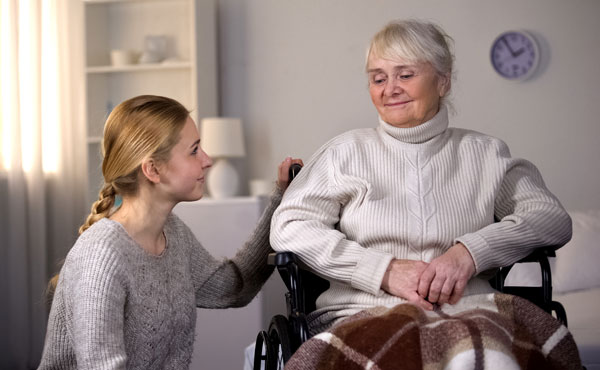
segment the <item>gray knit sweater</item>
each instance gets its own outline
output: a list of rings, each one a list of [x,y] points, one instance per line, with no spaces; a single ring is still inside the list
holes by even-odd
[[[202,247],[188,227],[174,214],[169,215],[164,230],[167,242],[165,251],[159,256],[149,255],[132,239],[120,224],[109,219],[100,220],[82,234],[70,251],[61,272],[50,314],[43,357],[38,369],[188,369],[192,354],[197,306],[207,308],[224,308],[247,305],[258,292],[273,270],[266,263],[267,254],[271,251],[268,238],[271,215],[282,198],[278,191],[272,198],[251,238],[232,260],[216,260]]]
[[[530,253],[533,248],[545,245],[564,245],[571,237],[571,220],[558,201],[547,189],[536,167],[528,161],[511,157],[507,146],[502,140],[472,131],[448,127],[447,109],[443,105],[437,115],[428,122],[414,128],[397,128],[381,121],[377,128],[353,130],[333,139],[316,152],[290,186],[273,217],[271,243],[275,250],[289,250],[297,253],[306,264],[332,282],[330,289],[320,296],[317,302],[318,311],[309,318],[319,318],[311,324],[319,331],[335,320],[363,309],[379,305],[391,306],[405,301],[380,289],[383,276],[392,258],[431,261],[460,240],[473,256],[477,273],[512,263]],[[465,295],[492,292],[486,279],[473,277],[468,284]]]

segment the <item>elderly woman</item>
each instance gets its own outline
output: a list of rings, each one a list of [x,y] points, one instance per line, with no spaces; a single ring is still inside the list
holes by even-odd
[[[450,91],[453,69],[453,56],[448,45],[449,37],[437,26],[427,22],[410,20],[392,22],[375,35],[368,50],[366,65],[370,96],[380,118],[376,127],[349,131],[331,140],[316,152],[287,191],[272,220],[271,244],[275,250],[295,252],[314,272],[328,279],[332,286],[317,299],[317,310],[308,317],[314,334],[327,329],[344,318],[373,307],[390,307],[409,302],[422,309],[416,315],[431,315],[431,309],[453,314],[484,305],[476,298],[485,293],[493,293],[486,271],[511,264],[530,253],[535,247],[565,244],[571,238],[571,220],[555,196],[547,189],[537,168],[528,161],[511,157],[508,146],[499,139],[473,131],[449,127],[448,109],[444,101]]]

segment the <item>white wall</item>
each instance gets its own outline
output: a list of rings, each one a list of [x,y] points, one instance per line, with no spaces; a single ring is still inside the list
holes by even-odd
[[[246,177],[274,177],[276,164],[288,154],[307,159],[318,147],[336,134],[355,128],[376,126],[376,112],[371,105],[363,70],[364,52],[371,36],[391,19],[409,17],[426,18],[438,22],[455,40],[456,66],[457,75],[453,85],[453,100],[457,111],[450,125],[481,131],[505,139],[514,155],[529,159],[539,167],[549,187],[569,209],[600,208],[600,147],[596,142],[600,137],[600,72],[600,0],[505,0],[501,1],[459,0],[448,2],[425,0],[311,0],[293,1],[271,0],[219,0],[220,89],[221,114],[244,118],[249,155],[244,161],[247,166]],[[499,33],[514,28],[530,30],[540,41],[544,58],[540,72],[532,80],[522,83],[507,82],[494,74],[489,61],[489,50],[492,42]]]

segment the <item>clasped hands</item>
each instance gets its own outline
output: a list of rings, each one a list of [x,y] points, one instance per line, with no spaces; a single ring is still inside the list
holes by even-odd
[[[446,303],[455,304],[463,295],[467,282],[475,272],[475,265],[470,253],[463,244],[457,243],[442,255],[428,263],[421,261],[396,259],[392,260],[383,278],[381,288],[390,294],[397,296],[428,310],[433,310],[433,304],[441,304]]]

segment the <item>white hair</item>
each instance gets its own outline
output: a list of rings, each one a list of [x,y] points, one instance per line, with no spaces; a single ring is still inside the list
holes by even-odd
[[[400,59],[410,63],[428,62],[434,67],[437,73],[450,79],[452,78],[454,58],[450,46],[452,39],[438,26],[430,22],[412,19],[410,20],[399,20],[393,21],[388,24],[373,37],[367,52],[366,61],[366,66],[368,70],[368,60],[371,55],[386,59]]]

